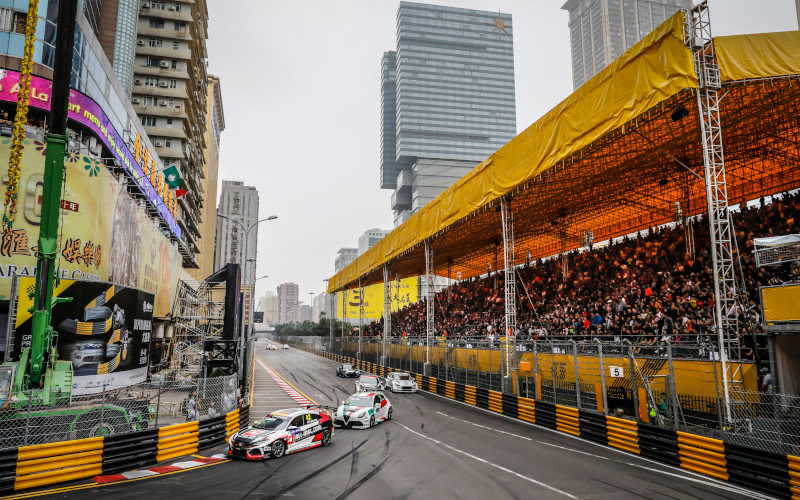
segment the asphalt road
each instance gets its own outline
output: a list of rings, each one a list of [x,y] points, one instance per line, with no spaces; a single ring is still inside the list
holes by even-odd
[[[668,499],[738,499],[766,497],[684,470],[658,464],[638,457],[425,393],[397,395],[386,393],[395,408],[393,420],[365,430],[336,430],[332,445],[273,460],[249,463],[231,461],[169,475],[45,495],[49,499],[91,499],[109,495],[123,498],[274,499],[281,497],[347,499],[474,499],[624,499],[629,498]],[[256,355],[308,397],[322,404],[336,405],[354,391],[354,381],[336,378],[334,362],[294,349],[269,352],[259,349]],[[254,414],[283,399],[270,388],[266,389],[270,381],[258,374],[264,370],[256,363]],[[222,447],[201,452],[205,457],[223,451]]]

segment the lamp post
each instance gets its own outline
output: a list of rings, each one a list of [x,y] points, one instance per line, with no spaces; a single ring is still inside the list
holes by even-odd
[[[242,282],[246,291],[247,275],[248,247],[249,235],[250,231],[260,223],[266,221],[277,219],[278,218],[275,214],[264,219],[259,220],[252,224],[247,229],[242,223],[235,219],[218,213],[217,216],[238,224],[242,229],[245,235],[244,240],[244,259],[241,260],[244,264],[243,277]],[[239,344],[239,349],[240,353],[239,358],[238,376],[240,381],[243,379],[243,360],[245,329],[245,321],[244,308],[242,308]]]
[[[255,279],[252,283],[252,290],[250,295],[249,304],[249,315],[248,319],[250,327],[250,331],[249,331],[251,338],[254,334],[254,321],[253,319],[254,315],[253,296],[255,292],[255,286],[257,281],[270,277],[267,275],[263,276]],[[255,259],[249,259],[249,261],[255,262]]]
[[[330,312],[330,307],[331,298],[329,293],[327,292],[329,279],[322,280],[326,283],[326,315],[328,316],[329,324],[329,352],[333,351],[332,350],[333,336],[333,326],[332,315]]]

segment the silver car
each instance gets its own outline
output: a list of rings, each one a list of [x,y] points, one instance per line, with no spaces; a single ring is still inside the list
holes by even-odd
[[[399,392],[416,393],[418,390],[418,386],[414,378],[407,373],[401,372],[392,372],[385,378],[385,387],[389,389],[392,392]]]
[[[361,393],[379,391],[385,390],[385,383],[383,379],[375,375],[365,374],[366,375],[361,375],[355,384],[356,392]]]

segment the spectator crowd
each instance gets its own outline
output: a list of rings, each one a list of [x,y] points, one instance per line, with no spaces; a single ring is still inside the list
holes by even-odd
[[[686,228],[682,225],[649,229],[632,238],[625,237],[611,244],[533,263],[519,268],[517,283],[517,335],[526,338],[587,339],[628,340],[640,347],[669,340],[676,344],[697,345],[714,342],[714,305],[712,265],[707,219],[700,215],[691,222],[696,246],[694,256],[687,251]],[[742,357],[754,359],[756,348],[763,348],[758,336],[760,320],[759,287],[800,280],[800,267],[797,263],[766,267],[756,267],[753,238],[800,233],[800,194],[794,193],[749,207],[743,202],[731,213],[738,246],[736,268],[738,281],[745,283],[737,306],[723,313],[739,318],[740,334],[733,342]],[[458,282],[435,294],[435,327],[437,335],[454,336],[504,335],[504,285],[501,271],[486,276]],[[392,335],[424,335],[426,328],[426,304],[423,298],[392,315]],[[365,335],[381,335],[382,319],[365,326]]]

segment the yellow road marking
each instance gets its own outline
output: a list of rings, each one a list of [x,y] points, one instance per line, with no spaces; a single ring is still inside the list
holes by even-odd
[[[228,462],[231,460],[221,460],[223,461],[202,465],[191,468],[143,477],[118,481],[111,483],[100,484],[94,483],[95,484],[77,485],[68,487],[60,488],[38,492],[30,492],[12,496],[4,497],[4,500],[13,500],[26,498],[30,498],[59,493],[114,485],[155,478],[164,476],[203,468]]]
[[[306,395],[295,386],[292,384],[284,377],[272,367],[266,363],[257,356],[256,356],[259,360],[272,370],[283,380],[290,386],[303,396],[313,404],[318,404],[316,401]]]

